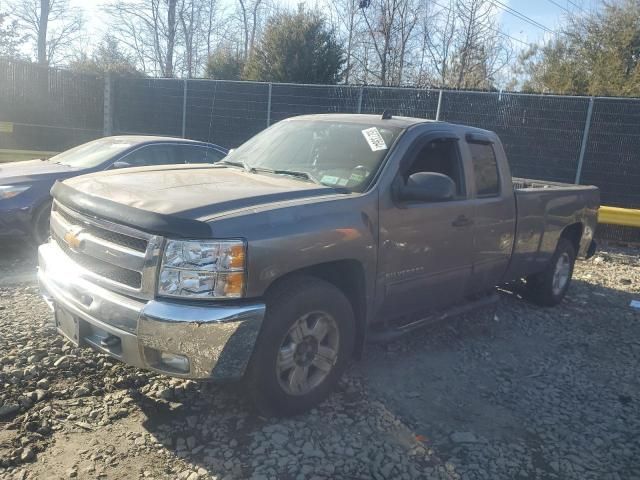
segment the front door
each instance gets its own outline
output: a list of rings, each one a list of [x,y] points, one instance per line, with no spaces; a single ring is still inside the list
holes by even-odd
[[[474,203],[474,237],[475,241],[472,279],[471,281],[472,293],[480,293],[490,290],[502,281],[511,257],[514,238],[516,212],[513,190],[506,162],[497,162],[496,145],[489,139],[475,135],[468,139],[469,156],[472,160]]]
[[[415,202],[381,201],[380,216],[379,284],[384,299],[381,312],[388,321],[397,316],[431,311],[454,304],[466,294],[472,269],[473,255],[473,202],[468,197],[462,157],[459,150],[458,138],[435,138],[431,135],[418,142],[416,148],[412,149],[412,158],[395,181],[405,182],[410,175],[417,172],[434,172],[446,174],[453,179],[457,187],[457,197],[445,202]]]

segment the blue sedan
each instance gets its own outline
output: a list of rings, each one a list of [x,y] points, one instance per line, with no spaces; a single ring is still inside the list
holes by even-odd
[[[49,215],[51,207],[50,189],[57,180],[62,180],[80,175],[109,169],[184,163],[214,163],[228,154],[225,148],[212,144],[179,138],[140,136],[116,136],[98,139],[76,147],[55,156],[47,160],[34,160],[0,164],[0,237],[32,237],[39,243],[45,242],[49,234]]]

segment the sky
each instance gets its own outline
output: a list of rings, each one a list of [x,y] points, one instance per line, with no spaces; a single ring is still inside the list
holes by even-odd
[[[531,22],[522,19],[502,8],[500,10],[500,31],[526,44],[533,43],[554,35],[548,31],[556,31],[567,16],[581,13],[581,11],[589,11],[602,2],[599,0],[495,0],[494,4],[501,4],[529,18]],[[114,0],[70,0],[72,4],[84,10],[88,29],[92,40],[101,38],[106,32],[105,20],[100,11],[100,6],[109,3]],[[315,3],[315,0],[273,0],[293,7],[299,3]],[[524,48],[525,44],[514,41],[517,47]],[[536,22],[540,25],[531,25]]]

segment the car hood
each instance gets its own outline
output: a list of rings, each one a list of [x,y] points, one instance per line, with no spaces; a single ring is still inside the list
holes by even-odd
[[[276,202],[285,202],[338,193],[335,189],[288,177],[246,172],[234,167],[190,165],[174,166],[132,168],[82,176],[67,180],[63,183],[81,194],[93,197],[90,203],[95,206],[102,201],[110,203],[111,218],[115,215],[114,203],[120,205],[164,216],[168,215],[192,220],[205,221],[217,215],[235,210],[259,206]]]
[[[64,178],[66,175],[75,173],[77,171],[69,166],[45,160],[29,160],[24,161],[5,163],[0,164],[0,184],[10,184],[25,183],[49,179]]]

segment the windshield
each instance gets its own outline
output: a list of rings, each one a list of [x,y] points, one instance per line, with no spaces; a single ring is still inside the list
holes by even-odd
[[[289,174],[307,181],[311,180],[328,186],[344,188],[353,192],[363,192],[374,177],[387,153],[402,129],[397,127],[380,127],[357,123],[316,120],[285,120],[260,133],[229,154],[223,162],[242,164],[245,168],[285,175]]]
[[[86,143],[61,153],[51,158],[51,161],[77,168],[91,168],[99,165],[127,149],[133,146],[133,144],[122,139],[114,138],[103,138]]]

